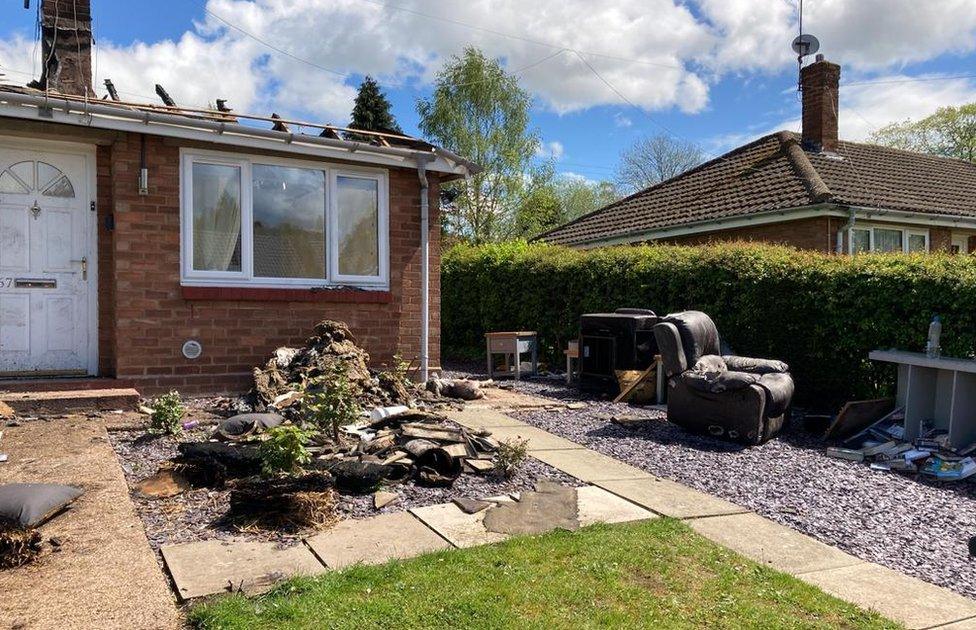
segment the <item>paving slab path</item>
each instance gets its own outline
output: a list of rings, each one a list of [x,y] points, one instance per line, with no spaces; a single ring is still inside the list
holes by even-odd
[[[789,573],[833,595],[864,608],[872,609],[911,628],[976,628],[976,602],[951,591],[854,557],[810,537],[753,513],[743,507],[672,481],[658,478],[640,469],[577,444],[563,449],[548,448],[555,443],[541,433],[549,433],[527,424],[523,429],[514,418],[504,418],[489,400],[448,414],[453,421],[470,428],[502,429],[506,435],[525,435],[530,455],[581,480],[610,492],[654,513],[684,520],[702,535],[756,561]],[[530,396],[521,395],[519,406],[531,406]],[[499,401],[508,406],[510,396]]]
[[[63,541],[59,553],[47,553],[31,564],[0,572],[0,628],[20,627],[30,630],[47,629],[176,628],[181,624],[172,594],[146,538],[142,524],[130,500],[127,484],[101,421],[80,415],[56,419],[24,421],[18,426],[3,428],[2,449],[11,459],[0,466],[0,483],[29,482],[61,483],[81,486],[86,491],[67,512],[56,517],[40,528],[45,539],[56,536]]]

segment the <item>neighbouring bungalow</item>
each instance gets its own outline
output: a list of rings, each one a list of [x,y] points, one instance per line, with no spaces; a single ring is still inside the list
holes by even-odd
[[[439,185],[478,170],[472,163],[416,138],[358,131],[353,140],[339,127],[232,113],[220,100],[216,111],[179,107],[157,88],[166,105],[123,102],[112,88],[110,97],[96,97],[91,74],[92,35],[89,0],[43,0],[41,4],[42,76],[29,86],[0,85],[0,377],[106,376],[147,393],[172,388],[191,393],[241,390],[275,347],[303,342],[316,322],[328,318],[346,321],[377,364],[389,363],[397,352],[425,373],[439,362]]]
[[[976,251],[976,165],[969,162],[838,139],[838,96],[840,67],[819,57],[801,70],[802,104],[802,134],[780,131],[760,138],[686,172],[549,231],[537,239],[578,248],[653,242],[693,244],[735,240],[760,241],[790,245],[803,249],[840,253],[948,251],[967,254]]]

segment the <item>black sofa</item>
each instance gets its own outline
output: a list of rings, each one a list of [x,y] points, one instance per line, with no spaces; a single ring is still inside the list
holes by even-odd
[[[761,444],[777,434],[789,417],[794,385],[786,364],[780,361],[721,355],[719,334],[714,323],[708,315],[699,311],[687,311],[668,315],[653,328],[662,359],[668,387],[668,420],[691,431],[700,432],[751,445]]]

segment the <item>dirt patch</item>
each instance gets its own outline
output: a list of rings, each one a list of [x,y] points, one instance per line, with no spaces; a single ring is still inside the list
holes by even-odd
[[[83,416],[71,416],[55,420],[32,420],[4,428],[3,449],[11,459],[0,467],[0,483],[27,482],[54,482],[81,486],[86,492],[65,512],[40,528],[43,539],[58,538],[60,547],[46,546],[40,558],[24,566],[0,572],[0,618],[12,626],[21,625],[26,628],[177,628],[179,619],[172,595],[147,543],[139,518],[128,498],[127,487],[101,421]]]

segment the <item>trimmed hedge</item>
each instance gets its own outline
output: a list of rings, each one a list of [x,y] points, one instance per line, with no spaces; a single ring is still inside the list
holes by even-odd
[[[560,367],[566,342],[577,337],[581,313],[610,311],[620,307],[649,308],[660,314],[689,309],[702,310],[713,317],[724,339],[738,354],[786,360],[790,365],[797,384],[797,402],[827,409],[845,400],[892,394],[895,377],[894,366],[868,361],[868,351],[881,347],[922,351],[933,313],[943,316],[942,348],[944,356],[971,356],[976,345],[976,257],[940,254],[836,256],[766,245],[726,244],[703,247],[659,246],[624,247],[579,251],[551,245],[516,242],[475,247],[460,245],[444,253],[442,264],[442,340],[445,356],[484,356],[484,331],[538,330],[542,355]]]

